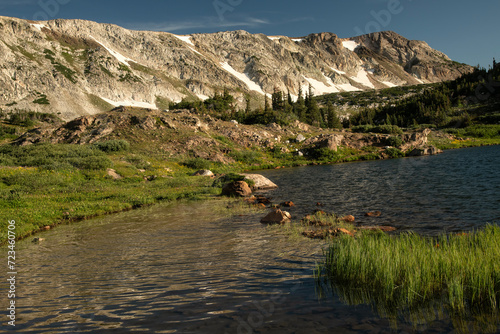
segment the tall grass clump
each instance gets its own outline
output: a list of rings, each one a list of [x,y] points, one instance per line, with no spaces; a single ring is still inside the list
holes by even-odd
[[[437,238],[428,238],[412,233],[390,236],[383,233],[364,233],[355,238],[345,237],[335,239],[326,251],[325,261],[320,267],[319,277],[324,277],[336,291],[343,291],[346,300],[352,299],[347,296],[349,290],[363,290],[365,298],[363,302],[376,303],[384,308],[409,308],[440,299],[452,313],[462,314],[473,309],[479,309],[497,312],[500,300],[500,228],[495,225],[488,225],[483,229],[474,233],[457,235],[443,235]]]

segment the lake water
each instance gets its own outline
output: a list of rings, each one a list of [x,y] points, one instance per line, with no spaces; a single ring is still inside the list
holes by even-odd
[[[261,173],[278,184],[280,188],[268,193],[277,202],[291,200],[298,206],[294,209],[299,216],[309,213],[318,202],[324,205],[319,209],[343,215],[352,213],[360,223],[395,226],[402,231],[410,229],[424,234],[435,234],[474,229],[489,223],[500,223],[500,146],[485,147],[451,150],[439,155],[401,159],[316,166],[279,170],[262,171]],[[382,217],[368,218],[364,214],[371,211],[382,211]]]
[[[312,274],[316,261],[320,261],[325,243],[301,238],[290,239],[258,223],[265,212],[247,214],[233,218],[225,218],[209,202],[162,205],[63,226],[38,235],[47,239],[39,244],[26,240],[17,242],[18,291],[16,332],[31,333],[381,333],[422,331],[440,333],[453,331],[453,324],[445,314],[429,322],[401,317],[396,329],[367,305],[347,306],[336,297],[319,298]],[[322,202],[324,210],[354,215],[369,223],[394,225],[402,229],[414,229],[427,233],[470,229],[499,220],[499,146],[451,151],[438,156],[396,160],[309,167],[261,172],[280,185],[280,189],[267,193],[277,200],[292,200],[298,205],[291,210],[296,218],[315,209],[315,202]],[[381,218],[365,219],[361,214],[377,209],[383,212]],[[1,309],[6,310],[6,298],[1,297]],[[2,329],[6,329],[6,317],[2,316]],[[0,293],[5,297],[7,292],[4,284]]]

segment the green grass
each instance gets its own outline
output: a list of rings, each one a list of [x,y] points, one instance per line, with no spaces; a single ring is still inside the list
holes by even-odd
[[[151,181],[144,180],[142,176],[129,177],[121,180],[114,180],[106,175],[106,171],[100,170],[93,171],[76,169],[68,170],[44,170],[39,168],[7,167],[0,167],[0,245],[6,241],[6,225],[9,220],[15,220],[17,228],[17,237],[27,237],[46,225],[52,226],[62,222],[82,219],[140,207],[166,201],[171,201],[181,199],[201,199],[219,193],[221,189],[211,187],[212,180],[208,178],[180,177],[173,178],[159,177]]]
[[[45,58],[49,60],[50,60],[55,69],[59,72],[70,81],[73,83],[77,83],[77,79],[75,77],[77,73],[73,70],[67,67],[59,62],[55,60],[55,54],[52,50],[46,49],[44,50]]]
[[[426,238],[413,233],[406,233],[396,236],[390,236],[383,233],[362,233],[355,238],[349,237],[335,238],[325,253],[325,260],[319,267],[318,278],[323,278],[333,286],[335,291],[342,294],[345,300],[354,300],[349,296],[350,290],[356,290],[363,298],[357,298],[357,302],[374,303],[383,310],[411,308],[437,300],[443,303],[452,314],[462,314],[473,309],[479,309],[497,313],[500,303],[500,227],[490,225],[481,230],[470,234],[450,235],[443,235],[437,238]]]

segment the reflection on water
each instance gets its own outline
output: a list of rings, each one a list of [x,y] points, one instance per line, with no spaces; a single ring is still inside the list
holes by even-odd
[[[318,298],[313,273],[316,262],[321,260],[323,244],[307,239],[291,240],[270,231],[258,222],[264,213],[254,213],[234,218],[224,218],[211,202],[157,206],[59,227],[43,234],[44,242],[35,245],[28,240],[17,242],[18,290],[18,313],[16,331],[22,333],[268,333],[392,333],[391,320],[380,316],[367,304],[347,306],[337,297]],[[306,203],[324,202],[333,209],[343,202],[342,198],[322,190],[337,187],[336,181],[348,174],[349,165],[365,169],[364,174],[384,178],[385,160],[380,168],[377,163],[340,165],[341,171],[329,171],[331,182],[323,183],[320,188],[311,183],[314,177],[310,171],[294,179],[303,182],[300,193],[305,193],[308,186],[316,187],[315,195],[309,194]],[[453,326],[452,320],[445,315],[424,325],[399,315],[398,332],[413,332],[415,323],[420,331],[449,332]],[[403,226],[405,208],[390,212],[391,206],[368,205],[362,191],[356,191],[362,209],[356,207],[356,200],[346,195],[348,206],[343,211],[351,213],[357,210],[386,208],[383,213]],[[295,198],[294,187],[280,186],[289,190],[285,199],[297,202],[295,216],[311,208],[302,203],[299,197]],[[481,185],[483,192],[498,190],[498,183],[490,182],[489,186]],[[409,176],[413,183],[421,185],[428,181]],[[0,308],[6,309],[6,298],[0,298]],[[275,176],[286,175],[292,171],[301,173],[302,169],[294,169]],[[396,201],[396,196],[387,194],[387,200]],[[482,214],[489,211],[486,206],[481,206]],[[0,294],[5,295],[5,285],[1,286]],[[401,184],[393,184],[394,189],[400,189]],[[380,171],[369,171],[369,165]],[[389,163],[406,163],[402,160]]]
[[[446,321],[450,319],[454,329],[458,333],[497,333],[499,330],[500,319],[498,311],[479,309],[467,309],[460,313],[449,312],[442,300],[437,299],[424,302],[420,302],[410,306],[402,306],[396,303],[392,304],[388,303],[386,299],[375,291],[370,291],[362,287],[348,288],[322,281],[318,283],[318,295],[327,298],[334,296],[339,299],[342,303],[353,307],[363,305],[370,305],[381,317],[389,320],[392,329],[397,330],[402,322],[411,324],[415,330],[428,332],[431,329],[430,324],[440,321]]]
[[[297,215],[309,214],[316,202],[324,204],[322,210],[343,214],[353,214],[359,222],[395,226],[402,230],[413,230],[423,234],[434,235],[444,232],[470,230],[489,223],[500,223],[500,146],[485,147],[448,151],[439,155],[402,159],[308,167],[280,170],[263,171],[260,173],[272,180],[281,187],[268,193],[278,202],[291,200],[298,206],[295,210]],[[381,211],[383,216],[377,218],[364,217],[364,213],[376,210]]]

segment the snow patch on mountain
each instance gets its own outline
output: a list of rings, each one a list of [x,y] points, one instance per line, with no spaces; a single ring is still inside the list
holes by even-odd
[[[204,101],[210,98],[211,97],[201,94],[196,94],[196,95],[200,100]]]
[[[384,81],[382,83],[387,86],[392,88],[393,87],[397,87],[397,85],[390,82]]]
[[[341,71],[332,67],[330,67],[332,70],[338,74],[344,75],[347,73],[342,71]]]
[[[115,51],[109,48],[101,42],[99,41],[91,35],[89,35],[91,38],[102,46],[114,57],[120,62],[126,65],[127,66],[129,66],[129,62],[133,62],[137,63],[137,62],[131,59],[126,57]]]
[[[116,101],[111,100],[103,97],[100,98],[102,99],[115,107],[123,106],[132,107],[137,107],[151,109],[157,109],[157,106],[153,104],[146,102],[141,102],[132,100]]]
[[[356,77],[351,77],[351,79],[363,85],[374,89],[375,87],[368,77],[368,72],[365,70],[363,69],[359,71]]]
[[[221,62],[220,64],[222,68],[234,76],[241,81],[245,83],[250,90],[253,90],[258,92],[264,95],[265,93],[259,85],[251,80],[248,75],[249,74],[239,72],[237,71],[226,62]]]
[[[341,90],[347,92],[360,91],[362,90],[358,88],[353,86],[350,84],[340,84],[336,86],[341,89]]]
[[[354,41],[349,40],[347,41],[343,41],[342,44],[344,47],[354,52],[356,48],[360,46],[360,44]]]
[[[324,83],[320,81],[310,78],[303,76],[306,81],[311,85],[314,90],[314,94],[317,95],[321,95],[331,93],[335,93],[339,92],[339,90],[333,83],[330,78],[331,86],[327,85]],[[325,78],[330,79],[326,77],[325,75]]]
[[[42,29],[42,28],[46,28],[47,27],[43,24],[35,24],[31,23],[30,25],[32,26],[39,31],[43,30]]]
[[[198,54],[202,56],[203,56],[201,53],[194,48],[195,46],[193,42],[191,40],[192,36],[184,35],[173,35],[173,36],[182,41],[188,44],[189,49]]]
[[[186,35],[172,35],[182,41],[187,43],[193,46],[195,46],[191,40],[192,36]]]

